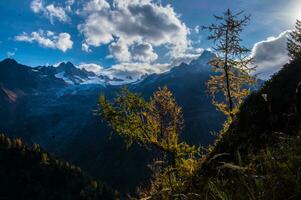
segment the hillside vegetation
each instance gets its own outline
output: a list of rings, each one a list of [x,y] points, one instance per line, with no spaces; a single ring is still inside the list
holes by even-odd
[[[160,89],[147,101],[138,95],[125,90],[112,102],[107,101],[103,95],[100,99],[101,114],[115,131],[119,135],[127,140],[129,145],[134,142],[148,149],[154,150],[158,156],[150,166],[153,171],[153,176],[149,185],[141,187],[138,194],[139,198],[154,199],[218,199],[222,200],[231,199],[267,199],[300,199],[301,195],[300,169],[301,163],[301,129],[300,124],[301,120],[301,87],[299,83],[301,75],[301,59],[296,59],[283,67],[281,71],[275,75],[259,90],[250,94],[239,107],[237,113],[233,116],[230,124],[226,124],[225,128],[221,131],[215,143],[204,152],[204,148],[197,148],[186,143],[179,138],[182,126],[181,109],[177,105],[171,93],[167,88]]]
[[[242,15],[243,11],[235,14],[229,9],[221,16],[214,16],[218,24],[213,24],[206,27],[211,33],[207,39],[214,41],[216,57],[206,51],[201,57],[188,65],[184,64],[160,75],[153,75],[146,78],[140,83],[123,89],[116,95],[111,94],[117,87],[106,88],[110,93],[101,95],[98,102],[100,108],[93,111],[96,116],[87,115],[84,119],[85,111],[94,108],[93,98],[98,87],[72,88],[75,95],[65,95],[65,85],[58,81],[53,90],[60,89],[60,94],[54,93],[62,104],[55,103],[51,110],[64,108],[68,101],[76,108],[71,107],[70,111],[80,110],[79,115],[65,124],[75,126],[59,126],[50,134],[38,135],[46,145],[58,137],[57,132],[62,132],[64,137],[60,138],[61,146],[76,160],[94,171],[99,171],[108,183],[119,186],[123,198],[149,200],[233,200],[266,200],[301,199],[301,48],[301,22],[297,21],[295,30],[291,32],[288,41],[289,62],[257,91],[250,92],[257,80],[249,73],[256,69],[249,55],[250,50],[242,45],[241,33],[250,20],[250,15]],[[62,199],[66,200],[89,199],[119,199],[118,194],[100,182],[94,180],[82,172],[80,168],[54,158],[35,144],[31,147],[24,145],[20,139],[12,139],[0,134],[0,199]],[[37,71],[22,67],[20,76],[27,76],[26,83],[12,81],[13,74],[6,63],[18,68],[17,63],[12,60],[5,60],[2,70],[10,76],[0,75],[4,81],[0,87],[0,103],[9,105],[27,92],[31,98],[39,88],[47,90],[47,95],[38,100],[48,101],[50,91],[48,87],[55,75],[51,72],[47,79],[41,79]],[[33,127],[38,133],[45,125],[49,118],[40,119],[48,113],[48,107],[42,104],[46,109],[38,110]],[[97,137],[89,137],[102,132],[96,130],[112,130],[114,143],[104,143]],[[206,89],[202,87],[202,95],[198,95],[198,91],[193,89],[198,86],[200,79],[203,87],[207,81],[207,91],[212,99],[212,105],[201,107],[197,105],[206,105],[208,98],[205,94]],[[133,156],[127,156],[123,148],[116,147],[125,140],[128,149],[134,144]],[[75,135],[79,122],[87,121],[76,140],[65,141]],[[210,130],[214,132],[223,119],[222,112],[227,118],[218,134],[212,134],[208,137]],[[66,64],[70,75],[79,73],[70,62]],[[182,103],[188,107],[190,112],[185,112],[177,102],[177,98],[182,99]],[[96,126],[98,114],[107,124],[99,123],[102,128]],[[215,142],[207,147],[199,146],[208,144],[213,136],[217,136]],[[52,126],[61,121],[56,114]],[[214,105],[221,113],[211,114]],[[58,150],[60,143],[53,143],[52,148]],[[67,108],[66,116],[74,116]],[[39,107],[33,100],[31,108]],[[15,109],[15,105],[7,110],[3,108],[4,112]],[[141,181],[137,191],[132,190]],[[77,107],[82,104],[87,105],[81,109]],[[185,128],[185,118],[187,122],[189,128]],[[2,113],[2,119],[9,116]],[[173,90],[178,91],[177,95],[173,95]],[[213,72],[209,70],[210,64],[213,68]],[[3,119],[2,124],[8,124]],[[20,123],[25,121],[18,118]],[[101,135],[102,139],[108,135]],[[17,127],[8,125],[13,129]],[[154,87],[159,89],[154,92]],[[67,129],[71,134],[66,134]]]
[[[2,134],[0,136],[0,189],[0,199],[47,200],[81,200],[118,199],[117,193],[103,184],[92,179],[84,173],[83,173],[79,167],[74,166],[69,163],[55,159],[46,152],[42,150],[39,146],[35,144],[31,147],[26,145],[19,139],[11,139]]]
[[[209,148],[210,152],[200,163],[199,169],[186,186],[186,190],[184,196],[193,199],[293,199],[300,199],[301,195],[300,169],[301,163],[301,131],[300,122],[301,112],[300,108],[301,104],[300,94],[301,60],[297,59],[289,64],[285,65],[282,70],[268,81],[261,90],[250,95],[241,106],[238,114],[228,130],[224,131],[215,144]]]

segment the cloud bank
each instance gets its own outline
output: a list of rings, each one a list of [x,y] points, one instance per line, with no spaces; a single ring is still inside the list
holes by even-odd
[[[159,57],[153,48],[163,46],[168,49],[168,56],[175,57],[179,54],[184,54],[189,45],[189,40],[188,38],[189,30],[170,5],[164,6],[154,3],[150,0],[114,0],[112,5],[105,0],[89,0],[78,13],[85,18],[84,22],[78,25],[78,30],[84,35],[84,41],[82,46],[84,51],[89,51],[91,46],[96,47],[103,45],[109,45],[111,56],[120,62],[143,62],[150,63],[155,61]]]
[[[53,32],[49,31],[46,31],[40,30],[36,32],[32,32],[31,34],[25,33],[20,34],[22,35],[15,36],[15,40],[18,41],[26,42],[31,43],[35,42],[37,43],[41,46],[46,48],[57,49],[63,51],[61,52],[65,52],[69,49],[72,49],[73,43],[72,39],[71,41],[71,36],[67,33],[61,33],[57,34]]]
[[[33,0],[31,3],[30,7],[33,12],[36,13],[40,13],[44,15],[44,17],[48,18],[52,24],[53,24],[55,20],[57,20],[61,22],[68,22],[70,21],[70,17],[67,14],[67,12],[71,12],[71,7],[74,2],[74,0],[68,0],[65,2],[66,6],[65,7],[57,6],[53,4],[51,4],[45,5],[45,4],[43,0]]]
[[[103,70],[103,67],[97,64],[91,63],[81,63],[78,67],[78,68],[87,70],[88,71],[93,72],[98,75],[100,75]]]
[[[181,19],[180,15],[176,13],[171,5],[163,5],[154,0],[87,0],[83,1],[67,0],[63,2],[54,2],[43,0],[32,0],[30,6],[31,10],[35,13],[42,14],[45,18],[49,19],[52,25],[56,21],[64,23],[71,22],[71,17],[76,16],[79,21],[74,20],[73,23],[77,22],[76,26],[82,38],[81,49],[84,52],[89,53],[93,51],[97,51],[96,47],[106,46],[108,49],[107,59],[114,59],[114,63],[110,70],[104,70],[110,75],[115,74],[121,76],[124,74],[132,74],[129,76],[141,76],[145,74],[164,72],[172,66],[185,62],[187,63],[196,58],[203,52],[198,48],[193,47],[194,43],[190,41],[189,37],[191,33],[199,32],[199,27],[190,30]],[[15,37],[16,41],[32,42],[36,42],[41,46],[54,49],[58,49],[64,52],[71,48],[73,43],[69,34],[65,33],[55,36],[40,31],[29,34],[24,33]],[[98,72],[101,67],[91,64],[84,64],[80,67]],[[64,36],[65,42],[58,40]]]
[[[114,59],[115,63],[108,69],[104,69],[100,66],[96,64],[81,64],[80,67],[96,73],[104,72],[108,75],[123,77],[127,76],[138,77],[146,74],[166,72],[170,68],[183,62],[188,63],[192,60],[200,56],[204,49],[194,47],[200,45],[201,35],[199,26],[189,29],[181,19],[181,15],[177,14],[171,5],[163,5],[154,0],[88,0],[82,1],[68,0],[61,2],[52,3],[45,0],[32,0],[30,6],[31,10],[35,13],[40,14],[49,19],[52,24],[56,21],[64,23],[71,22],[71,18],[75,15],[80,21],[74,22],[81,38],[81,50],[87,53],[97,51],[97,47],[106,46],[108,49],[107,59]],[[288,60],[286,47],[287,37],[290,31],[285,31],[275,37],[270,37],[255,44],[252,49],[252,55],[255,59],[255,63],[258,67],[255,73],[260,78],[267,79],[281,68]],[[57,49],[65,52],[73,47],[73,42],[69,33],[61,33],[57,34],[49,31],[37,31],[39,32],[24,33],[15,37],[15,40],[33,43],[34,41],[43,47]],[[194,42],[189,39],[197,35]]]
[[[282,66],[287,63],[289,59],[287,49],[287,38],[289,34],[291,31],[288,30],[283,32],[276,37],[270,37],[265,40],[259,42],[254,45],[252,51],[252,55],[254,58],[255,63],[253,64],[257,65],[257,70],[253,73],[258,75],[258,77],[263,79],[267,79],[272,75],[281,69]]]
[[[124,80],[138,80],[144,75],[152,74],[157,73],[161,73],[169,70],[171,66],[170,64],[152,64],[142,63],[144,64],[138,63],[123,63],[121,64],[117,64],[112,66],[112,67],[104,69],[101,73],[111,78],[111,79],[115,77],[120,78]]]

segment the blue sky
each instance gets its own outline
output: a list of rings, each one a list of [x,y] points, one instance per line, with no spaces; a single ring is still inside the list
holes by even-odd
[[[197,26],[207,25],[213,21],[213,14],[219,15],[228,8],[237,11],[243,10],[252,15],[252,21],[243,34],[244,44],[251,48],[257,43],[274,38],[293,27],[295,19],[301,17],[301,0],[295,0],[174,0],[164,0],[158,1],[142,0],[23,0],[0,0],[0,7],[0,60],[10,56],[21,63],[33,66],[39,65],[52,64],[62,61],[70,61],[76,64],[87,63],[94,63],[106,68],[116,65],[136,65],[140,63],[151,65],[172,63],[181,60],[192,59],[200,53],[200,49],[207,49],[213,44],[206,40],[207,32],[199,30]]]

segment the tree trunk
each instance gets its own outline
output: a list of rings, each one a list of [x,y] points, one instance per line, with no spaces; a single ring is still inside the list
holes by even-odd
[[[228,69],[229,71],[228,60],[228,40],[229,28],[229,24],[227,24],[226,35],[226,39],[225,60],[224,67],[226,83],[226,87],[228,99],[229,107],[230,117],[233,118],[233,112],[232,114],[233,108],[233,103],[231,93],[230,83]]]

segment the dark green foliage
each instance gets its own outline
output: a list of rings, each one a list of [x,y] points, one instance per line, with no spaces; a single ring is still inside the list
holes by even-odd
[[[42,150],[39,146],[35,144],[31,147],[27,146],[19,139],[11,139],[2,134],[1,133],[0,138],[0,199],[45,200],[82,200],[87,199],[91,200],[108,199],[117,199],[117,195],[115,192],[99,182],[95,181],[81,171],[79,167],[74,166],[67,162],[60,161],[55,159],[46,152]]]
[[[291,60],[295,60],[296,59],[301,58],[301,25],[301,21],[299,20],[297,20],[295,26],[295,30],[293,30],[290,34],[290,38],[289,36],[287,44],[288,54]]]
[[[300,147],[301,143],[300,137],[293,137],[291,138],[286,138],[291,141],[285,142],[284,141],[277,143],[277,147],[268,147],[255,154],[251,153],[242,156],[244,158],[239,158],[239,153],[236,154],[236,158],[230,162],[221,164],[217,169],[219,169],[219,173],[214,176],[210,177],[209,184],[209,188],[205,189],[206,192],[210,194],[210,199],[250,199],[254,200],[261,199],[300,199],[301,195],[301,185],[299,169],[301,163],[301,159],[300,155],[301,149]]]

